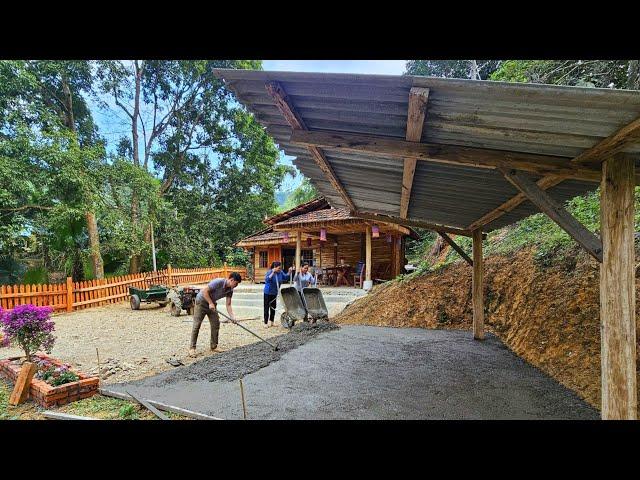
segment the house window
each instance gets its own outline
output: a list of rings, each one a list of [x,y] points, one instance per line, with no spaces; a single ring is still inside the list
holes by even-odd
[[[259,254],[259,268],[267,268],[268,266],[268,252],[266,251],[260,251]]]
[[[304,249],[302,250],[301,251],[301,264],[305,263],[305,262],[309,264],[309,266],[313,267],[314,265],[313,249]]]

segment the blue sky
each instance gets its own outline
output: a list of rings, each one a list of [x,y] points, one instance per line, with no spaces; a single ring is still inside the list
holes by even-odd
[[[263,60],[263,69],[271,71],[291,71],[337,73],[385,74],[386,75],[402,75],[405,69],[406,60]],[[123,136],[130,136],[130,128],[126,114],[117,107],[110,98],[102,97],[110,105],[107,111],[98,109],[93,100],[89,101],[101,134],[106,137],[109,151],[114,151],[119,138]],[[298,185],[302,179],[298,176],[292,179],[288,176],[281,187],[280,191],[290,191]],[[284,164],[292,165],[292,158],[281,154],[280,161]]]

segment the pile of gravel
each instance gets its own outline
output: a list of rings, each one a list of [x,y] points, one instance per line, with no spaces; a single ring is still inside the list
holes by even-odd
[[[284,354],[311,340],[319,334],[340,328],[335,324],[330,322],[321,321],[314,324],[303,322],[296,324],[288,333],[270,338],[270,342],[278,346],[277,351],[260,341],[219,354],[211,356],[187,366],[175,369],[140,382],[152,386],[163,386],[178,381],[196,381],[207,380],[211,382],[222,381],[234,381],[267,366],[271,363],[278,360]]]

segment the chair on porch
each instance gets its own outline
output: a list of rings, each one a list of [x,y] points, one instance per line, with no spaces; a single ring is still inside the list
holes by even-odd
[[[365,263],[363,262],[358,262],[355,268],[355,272],[353,273],[354,283],[354,287],[358,286],[358,282],[360,284],[360,288],[362,288],[365,274]]]
[[[389,276],[391,264],[384,262],[377,265],[375,270],[372,276],[374,282],[381,283],[388,281],[387,277]]]
[[[318,286],[324,285],[325,287],[328,283],[328,276],[327,272],[320,267],[315,267],[314,270],[314,274],[316,277]]]

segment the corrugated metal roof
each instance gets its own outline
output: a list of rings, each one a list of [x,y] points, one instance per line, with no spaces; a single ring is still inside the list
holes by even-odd
[[[430,88],[422,140],[424,142],[549,155],[573,158],[640,116],[640,92],[633,91],[421,77],[252,71],[244,70],[217,70],[216,72],[273,137],[286,154],[296,157],[294,163],[334,208],[343,208],[347,206],[304,147],[290,143],[291,128],[265,89],[265,82],[277,81],[288,95],[297,112],[310,130],[330,130],[348,133],[360,133],[405,139],[409,93],[413,86]],[[497,171],[419,161],[416,169],[408,217],[463,228],[498,207],[518,193]],[[326,158],[358,210],[399,216],[403,159],[341,150],[323,149]],[[563,201],[597,188],[595,182],[565,181],[547,191],[557,200]],[[486,232],[504,226],[538,211],[528,200],[483,228]],[[638,162],[640,158],[640,145],[635,144],[624,149]]]

